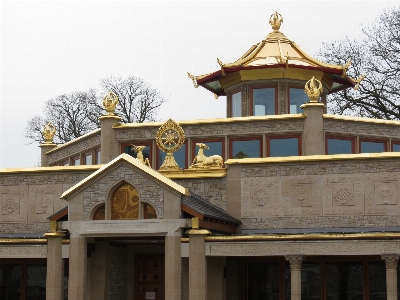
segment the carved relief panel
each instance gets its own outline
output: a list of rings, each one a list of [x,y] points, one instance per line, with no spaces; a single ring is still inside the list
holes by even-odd
[[[29,203],[28,218],[28,222],[48,222],[47,216],[48,217],[55,212],[66,206],[66,203],[60,199],[62,192],[62,184],[55,184],[51,185],[31,185],[29,188]]]
[[[0,222],[27,222],[27,204],[28,190],[27,186],[0,186]]]
[[[364,174],[365,188],[365,208],[366,214],[377,214],[381,215],[392,214],[398,214],[400,210],[399,191],[400,175],[399,173],[382,173],[378,174]]]
[[[317,215],[321,215],[322,211],[322,203],[321,180],[320,176],[314,175],[316,176],[294,176],[282,177],[281,190],[283,210],[283,214],[286,216],[296,216]]]
[[[359,215],[364,213],[364,204],[363,200],[364,196],[364,192],[362,182],[362,174],[344,174],[342,175],[323,175],[323,182],[324,194],[323,203],[323,211],[324,215],[352,215],[357,214]]]
[[[266,178],[246,178],[242,179],[242,218],[251,217],[258,217],[279,216],[279,183],[278,178],[264,177]]]

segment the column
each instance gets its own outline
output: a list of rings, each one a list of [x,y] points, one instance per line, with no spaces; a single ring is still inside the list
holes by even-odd
[[[41,167],[47,167],[49,166],[48,159],[47,155],[45,153],[57,147],[57,144],[51,143],[44,143],[38,146],[41,148]]]
[[[286,260],[289,261],[291,270],[291,300],[301,300],[301,272],[302,256],[300,255],[294,255],[290,256],[285,256]]]
[[[181,300],[182,291],[181,286],[181,235],[179,231],[179,235],[173,236],[166,236],[165,239],[165,299],[170,299]]]
[[[63,282],[64,278],[64,263],[62,257],[62,240],[65,234],[61,232],[51,232],[44,234],[47,239],[47,262],[46,285],[46,300],[64,300],[64,286]]]
[[[69,269],[68,298],[76,300],[86,300],[86,275],[87,253],[87,246],[86,239],[79,235],[73,236],[71,233],[70,244]]]
[[[325,148],[324,134],[323,121],[323,114],[325,106],[323,103],[315,103],[311,102],[309,103],[305,103],[300,107],[304,109],[304,113],[306,116],[304,123],[304,141],[302,142],[303,146],[303,155],[325,155],[324,147]]]
[[[192,218],[192,229],[188,230],[185,234],[189,234],[189,300],[207,300],[207,262],[205,254],[205,236],[211,233],[207,230],[199,229],[199,223],[197,218]]]
[[[120,154],[119,143],[117,143],[116,132],[111,126],[118,124],[121,118],[115,115],[106,115],[100,117],[99,120],[101,123],[101,159],[100,157],[101,164],[105,164],[110,162],[111,160],[115,158]]]
[[[384,261],[385,261],[386,267],[386,277],[387,295],[387,299],[390,300],[397,300],[397,264],[399,259],[399,255],[383,255],[381,256]]]

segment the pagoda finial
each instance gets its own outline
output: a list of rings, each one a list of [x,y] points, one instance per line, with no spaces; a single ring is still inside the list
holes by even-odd
[[[311,80],[308,81],[305,85],[305,92],[309,98],[310,100],[310,102],[318,102],[321,92],[323,92],[322,83],[313,76]]]
[[[269,24],[271,24],[273,30],[275,31],[279,31],[280,27],[283,22],[283,18],[281,14],[276,12],[271,15],[269,20]]]

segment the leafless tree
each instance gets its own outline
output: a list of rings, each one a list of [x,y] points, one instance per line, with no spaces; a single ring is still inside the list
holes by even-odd
[[[79,137],[99,127],[98,117],[102,114],[102,109],[98,102],[98,98],[94,90],[90,90],[87,92],[73,92],[69,94],[64,94],[48,100],[45,104],[44,112],[44,116],[36,116],[29,120],[25,132],[25,136],[31,143],[35,142],[44,142],[44,138],[42,134],[44,126],[50,122],[56,127],[56,134],[54,138],[54,143],[65,143],[71,140]]]
[[[155,121],[157,116],[158,109],[166,100],[160,93],[158,90],[153,88],[141,78],[133,76],[130,76],[125,79],[118,77],[113,77],[111,76],[101,80],[100,84],[104,91],[104,93],[113,92],[118,95],[119,101],[116,110],[116,114],[121,117],[123,123],[142,123],[146,121]]]
[[[336,114],[351,115],[392,120],[400,120],[400,7],[387,10],[382,12],[373,23],[363,28],[363,38],[359,40],[349,40],[348,38],[330,43],[324,43],[322,48],[318,54],[318,58],[324,61],[335,64],[345,64],[349,59],[353,62],[347,73],[351,77],[358,78],[365,73],[365,78],[361,83],[358,90],[349,89],[333,94],[328,97],[328,112]]]

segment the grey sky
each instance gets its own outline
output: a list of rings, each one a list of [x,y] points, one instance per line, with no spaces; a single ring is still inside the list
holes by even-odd
[[[249,47],[263,39],[271,30],[268,20],[273,11],[279,11],[285,20],[280,30],[310,55],[314,55],[325,41],[343,39],[346,35],[354,39],[361,35],[361,24],[369,24],[385,8],[399,6],[397,1],[207,1],[1,1],[1,85],[0,112],[0,168],[32,167],[39,164],[40,151],[37,144],[28,145],[23,135],[27,120],[36,115],[40,115],[46,100],[64,93],[98,87],[99,80],[109,75],[133,75],[141,77],[160,90],[169,100],[161,109],[158,119],[163,120],[170,118],[177,120],[225,117],[225,96],[215,100],[211,93],[201,88],[195,89],[186,72],[199,75],[218,70],[217,56],[225,63],[234,61],[247,51]]]

